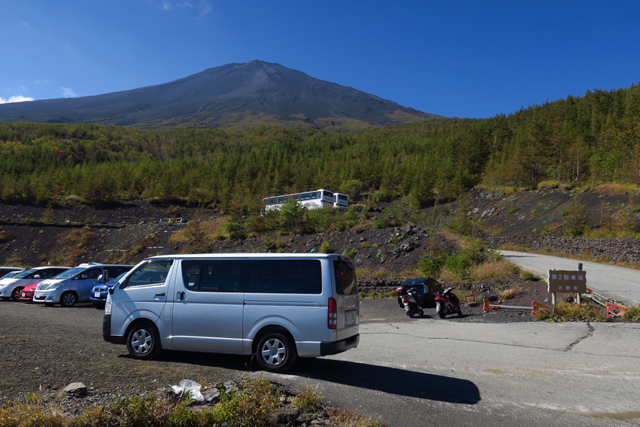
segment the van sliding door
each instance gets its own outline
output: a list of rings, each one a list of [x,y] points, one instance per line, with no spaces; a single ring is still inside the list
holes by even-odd
[[[242,328],[245,261],[238,259],[234,260],[224,259],[186,259],[181,261],[181,274],[177,276],[173,306],[172,347],[178,349],[189,349],[205,351],[242,352]]]

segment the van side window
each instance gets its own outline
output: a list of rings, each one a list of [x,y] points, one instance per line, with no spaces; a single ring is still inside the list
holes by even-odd
[[[244,290],[245,270],[246,272],[247,261],[241,260],[223,260],[221,264],[218,286],[218,292],[243,292]]]
[[[120,288],[136,286],[153,285],[164,284],[173,261],[174,260],[150,260],[140,265],[128,276],[126,281],[121,284]]]
[[[183,282],[186,289],[193,292],[242,292],[244,287],[244,274],[246,265],[246,261],[240,260],[208,260],[182,260],[182,268]]]
[[[200,273],[202,262],[201,260],[183,260],[181,264],[182,268],[182,272],[183,282],[186,289],[190,291],[199,291]]]
[[[216,292],[218,289],[218,279],[220,267],[220,261],[212,260],[204,260],[202,264],[200,275],[200,291],[205,292]]]
[[[321,262],[318,260],[249,260],[248,274],[245,293],[280,293],[303,294],[322,294],[322,281]]]

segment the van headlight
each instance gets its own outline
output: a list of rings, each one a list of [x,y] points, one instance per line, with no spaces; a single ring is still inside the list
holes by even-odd
[[[105,314],[110,316],[112,307],[112,303],[111,301],[107,301],[105,304]]]
[[[57,290],[59,288],[60,284],[61,283],[53,283],[55,284],[51,284],[46,287],[45,290]]]

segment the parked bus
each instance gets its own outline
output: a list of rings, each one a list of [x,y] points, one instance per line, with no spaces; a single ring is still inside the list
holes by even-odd
[[[348,207],[348,197],[346,194],[338,193],[334,193],[334,202],[333,207],[338,208],[344,207],[344,208]]]
[[[309,209],[319,209],[327,206],[332,207],[335,205],[334,194],[332,191],[321,189],[314,191],[277,196],[269,197],[263,199],[264,210],[267,211],[274,209],[279,209],[290,199],[297,200],[300,204]]]

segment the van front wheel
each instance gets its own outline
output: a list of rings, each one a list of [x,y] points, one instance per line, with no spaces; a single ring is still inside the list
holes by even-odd
[[[150,322],[146,321],[142,321],[132,327],[127,336],[127,348],[131,356],[137,359],[150,359],[157,355],[161,348],[158,332],[154,325]]]
[[[285,334],[278,332],[270,332],[263,336],[259,341],[256,352],[257,361],[261,368],[267,371],[276,372],[283,372],[287,370],[293,365],[297,358],[297,353],[294,345],[291,339]]]

